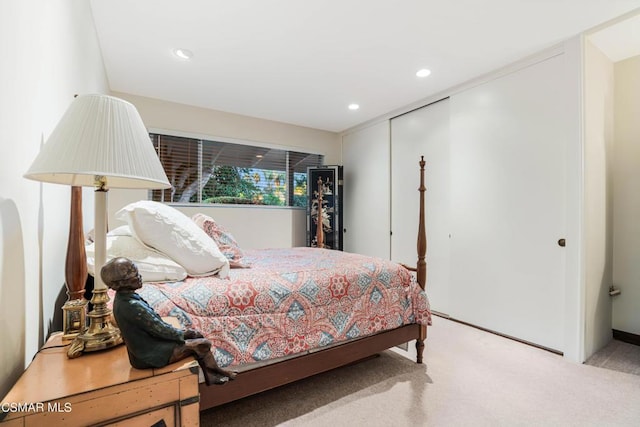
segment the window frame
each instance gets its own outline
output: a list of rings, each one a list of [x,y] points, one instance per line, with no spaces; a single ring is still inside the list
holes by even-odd
[[[297,172],[289,173],[290,161],[289,157],[291,152],[313,155],[319,156],[319,163],[318,167],[324,163],[325,154],[317,150],[297,146],[276,144],[261,141],[245,140],[235,138],[221,137],[157,128],[148,128],[147,131],[151,139],[152,134],[156,135],[195,140],[215,142],[239,145],[270,150],[281,150],[285,152],[285,172],[286,205],[274,205],[249,203],[245,204],[237,203],[206,203],[202,201],[202,186],[198,190],[198,202],[192,202],[160,201],[163,203],[176,206],[193,207],[198,206],[202,207],[249,208],[292,209],[305,209],[308,202],[303,206],[297,206],[293,205],[294,200],[295,180],[295,173],[306,173],[307,166],[304,172]],[[201,182],[202,178],[202,157],[203,145],[198,143],[198,181]],[[153,200],[153,190],[150,190],[148,194],[149,200]]]

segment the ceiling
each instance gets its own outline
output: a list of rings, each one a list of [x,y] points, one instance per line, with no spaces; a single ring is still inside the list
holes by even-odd
[[[317,1],[289,0],[91,0],[96,29],[111,90],[336,132],[341,131],[408,105],[537,52],[639,7],[640,0],[330,0]],[[191,60],[180,60],[173,53],[177,47],[193,51]],[[422,68],[431,69],[431,76],[419,79],[415,73]],[[353,112],[346,107],[353,102],[361,107]]]
[[[589,35],[589,40],[595,44],[598,48],[608,56],[611,61],[616,62],[635,56],[640,55],[640,13],[634,15],[621,20],[613,25],[608,26]]]

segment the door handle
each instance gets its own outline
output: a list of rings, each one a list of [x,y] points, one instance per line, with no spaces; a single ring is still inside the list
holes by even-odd
[[[557,242],[560,247],[565,247],[566,245],[566,240],[563,238],[562,238],[557,241],[559,242]]]

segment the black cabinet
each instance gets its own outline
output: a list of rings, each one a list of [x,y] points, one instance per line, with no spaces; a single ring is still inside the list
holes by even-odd
[[[343,166],[323,166],[321,167],[308,167],[307,172],[308,203],[307,208],[307,246],[318,247],[317,231],[318,211],[318,206],[321,202],[322,210],[323,248],[343,250],[342,233],[342,190]]]

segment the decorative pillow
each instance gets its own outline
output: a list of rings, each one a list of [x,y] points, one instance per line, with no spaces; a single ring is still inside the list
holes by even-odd
[[[116,213],[116,218],[127,222],[134,236],[144,244],[163,253],[185,268],[188,274],[194,276],[210,275],[218,273],[221,278],[227,277],[229,270],[229,261],[220,251],[214,241],[186,215],[176,209],[162,203],[150,201],[139,201],[126,206]]]
[[[107,261],[117,257],[126,257],[135,263],[144,282],[153,282],[180,281],[187,277],[187,271],[180,265],[166,256],[141,244],[137,239],[130,235],[115,235],[107,234]],[[88,272],[95,276],[95,243],[91,243],[85,247],[87,258]]]
[[[214,219],[202,213],[197,213],[192,216],[192,221],[205,231],[206,234],[214,240],[220,250],[229,260],[231,267],[246,267],[246,265],[242,263],[242,260],[244,253],[233,236],[217,223],[216,223]]]

